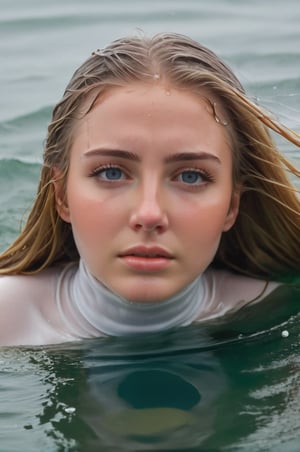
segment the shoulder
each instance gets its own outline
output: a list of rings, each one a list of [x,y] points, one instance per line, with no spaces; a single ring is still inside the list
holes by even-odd
[[[52,319],[55,315],[55,298],[56,282],[61,270],[57,268],[55,269],[47,269],[35,275],[5,275],[0,276],[0,345],[32,345],[44,343],[43,335],[48,334],[48,338],[46,342],[53,336],[54,329]]]
[[[229,311],[236,310],[250,303],[255,303],[261,301],[274,291],[275,291],[280,284],[275,282],[266,281],[249,277],[242,275],[236,274],[226,270],[222,270],[208,269],[205,273],[205,280],[207,291],[207,295],[210,300],[210,310],[216,315],[222,315]]]
[[[39,297],[43,292],[44,296],[51,287],[53,282],[57,277],[58,272],[57,269],[49,269],[33,275],[0,275],[0,307],[8,303],[20,303],[24,304],[28,301],[33,302],[40,299]]]
[[[258,332],[269,331],[271,328],[286,324],[292,318],[299,317],[300,288],[299,284],[276,282],[267,282],[242,276],[232,274],[228,272],[214,272],[208,275],[214,282],[214,286],[218,287],[219,293],[218,297],[220,305],[223,305],[223,312],[219,311],[212,316],[205,319],[219,319],[215,324],[222,327],[221,331],[232,334],[251,334]],[[224,291],[220,288],[223,282]],[[222,314],[230,314],[227,316],[222,317]]]
[[[262,299],[277,288],[281,284],[274,281],[269,281],[250,277],[234,273],[224,270],[211,270],[212,277],[216,285],[222,288],[223,299],[235,301],[243,301],[247,302],[256,300],[258,301]]]

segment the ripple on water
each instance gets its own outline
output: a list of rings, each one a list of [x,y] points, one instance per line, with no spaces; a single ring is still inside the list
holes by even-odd
[[[51,450],[127,451],[158,450],[220,450],[271,451],[283,443],[286,451],[300,437],[299,349],[299,315],[296,299],[292,309],[278,300],[262,307],[249,308],[226,318],[164,333],[122,339],[104,338],[46,347],[26,348],[8,348],[0,350],[0,385],[1,389],[0,426],[5,432],[4,441],[20,448],[22,443],[30,445],[27,452],[38,452],[42,441]],[[285,339],[280,333],[286,329],[291,334]],[[273,312],[271,317],[265,316],[265,312]]]

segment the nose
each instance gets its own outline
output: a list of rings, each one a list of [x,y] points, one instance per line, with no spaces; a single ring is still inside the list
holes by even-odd
[[[157,185],[154,181],[150,181],[146,186],[140,187],[139,191],[137,194],[137,200],[130,217],[130,227],[136,231],[153,232],[155,231],[161,233],[167,229],[169,224],[167,213],[163,205],[162,195]]]

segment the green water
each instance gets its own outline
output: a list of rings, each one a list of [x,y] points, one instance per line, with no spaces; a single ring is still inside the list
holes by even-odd
[[[101,339],[65,346],[30,349],[0,349],[0,452],[113,451],[246,451],[298,452],[300,448],[299,292],[295,291],[289,298],[283,295],[276,303],[241,313],[225,323],[184,329],[164,334],[135,339]],[[74,69],[95,49],[122,35],[136,33],[140,28],[146,32],[173,31],[188,34],[213,49],[231,65],[252,97],[271,110],[289,126],[300,132],[300,4],[298,0],[253,0],[249,1],[221,0],[210,2],[203,0],[112,0],[108,1],[96,0],[0,0],[0,249],[4,249],[16,235],[33,199],[39,174],[43,143],[52,107],[59,98]],[[299,151],[290,144],[276,138],[285,154],[299,163]],[[288,337],[281,336],[284,329],[290,333]]]
[[[293,291],[289,300],[290,305],[285,306],[279,298],[263,306],[248,308],[228,318],[201,326],[184,328],[166,333],[128,339],[106,338],[59,346],[33,349],[2,349],[0,356],[1,369],[0,376],[1,399],[0,420],[1,452],[18,451],[30,452],[47,451],[221,451],[278,451],[299,452],[300,436],[300,390],[299,327],[300,289]],[[289,332],[288,338],[281,335],[284,330]]]

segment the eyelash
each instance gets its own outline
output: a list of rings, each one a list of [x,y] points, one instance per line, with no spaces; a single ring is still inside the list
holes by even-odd
[[[180,181],[187,187],[193,189],[197,189],[215,181],[214,177],[209,173],[207,171],[201,170],[198,168],[185,168],[177,171],[173,179],[178,177],[184,173],[190,172],[192,173],[196,173],[204,179],[200,183],[190,184],[186,182]],[[129,177],[125,175],[128,173],[120,165],[112,164],[105,164],[92,170],[90,174],[91,177],[100,177],[101,173],[105,171],[105,170],[114,169],[121,171],[125,177],[120,179],[102,179],[102,182],[110,183],[114,183],[125,180]]]
[[[184,184],[188,187],[194,189],[200,188],[210,183],[214,182],[214,177],[209,173],[207,171],[201,170],[198,168],[185,168],[183,169],[182,169],[176,173],[175,177],[178,177],[184,173],[195,173],[203,179],[204,180],[199,183],[191,184],[182,181],[183,185]]]
[[[126,175],[126,171],[119,165],[111,164],[104,164],[106,165],[102,165],[92,170],[90,174],[91,177],[99,177],[100,179],[100,174],[106,170],[113,169],[119,170]],[[109,183],[114,182],[116,181],[107,179],[105,180],[103,179],[104,182],[108,182]],[[121,180],[125,180],[123,179],[118,179]]]

